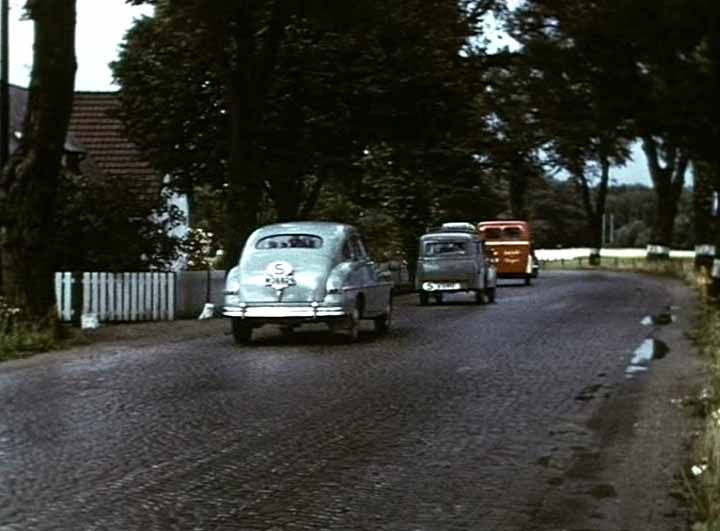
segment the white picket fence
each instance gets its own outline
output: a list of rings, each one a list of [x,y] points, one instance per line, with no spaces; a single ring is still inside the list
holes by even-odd
[[[125,322],[155,320],[173,320],[175,316],[176,297],[175,274],[171,272],[110,273],[86,272],[82,274],[82,314],[96,314],[100,322],[119,321]],[[68,272],[57,272],[55,276],[55,284],[56,298],[59,316],[64,321],[73,321],[73,306],[79,306],[80,301],[72,301],[73,294],[80,292],[73,289],[73,274]]]

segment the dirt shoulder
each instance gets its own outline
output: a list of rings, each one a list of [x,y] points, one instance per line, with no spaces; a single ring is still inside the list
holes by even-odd
[[[680,282],[667,281],[668,304],[673,306],[676,322],[665,325],[648,326],[648,339],[658,348],[657,359],[651,361],[648,371],[626,376],[626,381],[599,386],[589,399],[600,402],[587,417],[575,419],[573,423],[586,437],[583,443],[564,449],[560,448],[549,466],[548,482],[557,488],[549,489],[535,520],[538,529],[653,531],[689,529],[688,508],[684,502],[682,472],[689,460],[693,438],[701,427],[701,421],[694,413],[695,400],[706,381],[707,375],[704,363],[690,338],[694,323],[697,302],[695,294]]]
[[[211,319],[187,319],[171,321],[112,324],[105,325],[95,329],[82,331],[82,340],[89,345],[124,343],[143,344],[162,343],[220,335],[229,330],[229,322],[221,317]]]

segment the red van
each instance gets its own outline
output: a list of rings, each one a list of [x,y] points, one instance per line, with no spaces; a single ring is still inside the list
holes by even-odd
[[[497,278],[508,278],[523,279],[526,285],[530,285],[533,274],[534,255],[529,225],[526,221],[512,220],[488,221],[478,223],[478,229],[485,241],[487,246],[494,251],[497,262]]]

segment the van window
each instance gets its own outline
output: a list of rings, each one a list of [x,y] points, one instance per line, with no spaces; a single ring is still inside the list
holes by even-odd
[[[514,227],[506,227],[502,229],[502,238],[508,240],[521,240],[525,238],[525,235],[520,227]]]
[[[483,229],[483,233],[486,239],[491,240],[497,240],[502,238],[502,229],[495,227],[491,227]]]

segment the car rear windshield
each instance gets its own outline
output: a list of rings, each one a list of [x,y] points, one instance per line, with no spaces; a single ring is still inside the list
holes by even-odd
[[[424,256],[451,256],[466,255],[468,252],[467,242],[463,241],[431,241],[425,243],[424,252]]]
[[[321,248],[323,244],[322,238],[318,236],[306,234],[283,234],[265,237],[259,240],[256,244],[255,249],[277,249],[294,248],[317,249]]]

